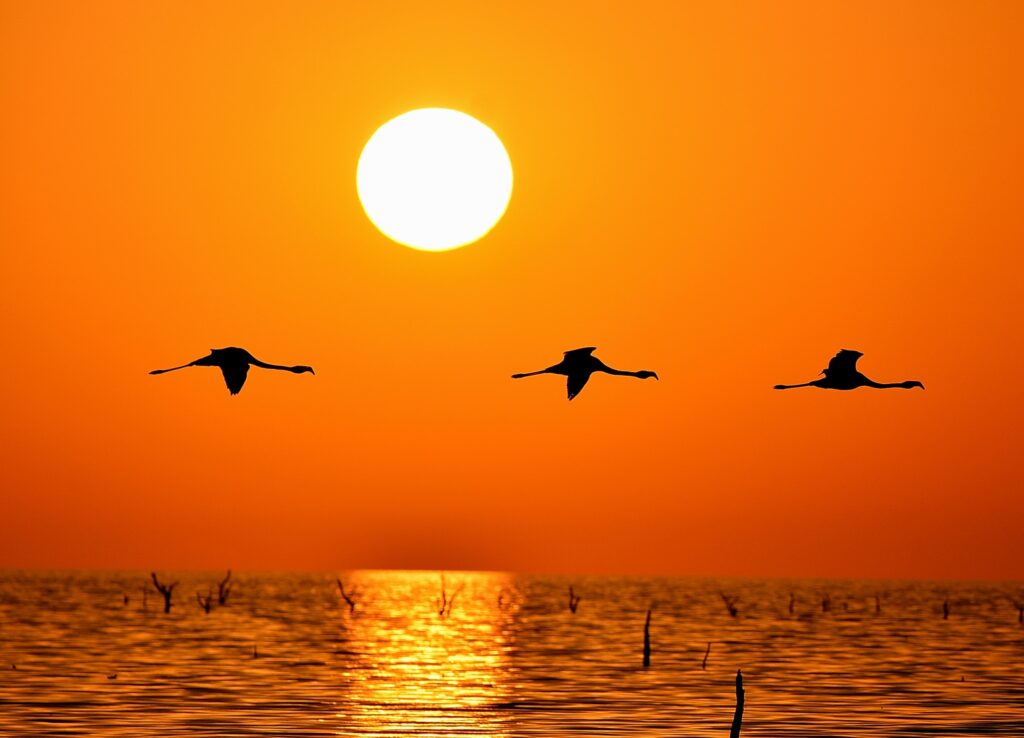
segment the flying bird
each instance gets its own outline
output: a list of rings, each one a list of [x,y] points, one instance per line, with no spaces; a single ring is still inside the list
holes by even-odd
[[[194,366],[215,366],[221,369],[225,382],[231,395],[235,395],[240,392],[246,380],[250,365],[262,368],[287,371],[298,374],[307,372],[315,374],[312,367],[303,365],[291,366],[274,365],[260,361],[244,349],[233,347],[219,349],[212,349],[209,355],[183,365],[171,368],[154,370],[148,373],[155,375]]]
[[[916,387],[924,388],[923,383],[915,380],[893,383],[879,383],[870,379],[857,370],[856,363],[863,354],[858,351],[842,349],[831,359],[827,368],[822,371],[824,378],[801,384],[791,385],[775,385],[774,389],[779,390],[812,386],[826,389],[845,390],[851,390],[860,387],[867,387],[883,389],[890,388],[897,388],[910,389]]]
[[[560,363],[538,371],[526,373],[513,374],[511,378],[516,379],[547,373],[567,376],[567,399],[571,400],[580,393],[587,383],[591,375],[596,372],[603,372],[608,374],[624,376],[632,376],[642,379],[652,378],[658,379],[658,375],[652,371],[643,370],[634,372],[614,369],[606,365],[599,359],[591,354],[597,347],[585,347],[564,352],[564,358]]]

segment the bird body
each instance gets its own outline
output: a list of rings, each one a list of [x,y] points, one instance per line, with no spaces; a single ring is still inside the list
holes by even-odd
[[[787,389],[811,386],[821,388],[847,391],[862,387],[867,387],[881,389],[896,388],[909,389],[916,387],[924,389],[924,385],[919,381],[915,380],[893,383],[878,383],[865,376],[857,368],[857,362],[863,355],[860,351],[842,349],[831,359],[827,368],[822,371],[823,378],[802,384],[792,385],[775,385],[774,389]]]
[[[606,365],[599,359],[592,354],[596,347],[584,347],[564,352],[563,360],[557,364],[538,371],[511,375],[513,379],[517,379],[546,373],[567,376],[567,389],[568,399],[571,400],[580,393],[587,383],[591,375],[596,372],[603,372],[608,374],[624,376],[632,376],[643,379],[652,377],[658,379],[657,374],[652,371],[642,370],[634,372],[614,369]]]
[[[211,366],[220,368],[231,396],[239,393],[244,385],[250,366],[256,366],[262,368],[287,371],[298,374],[307,372],[315,374],[312,367],[301,365],[291,366],[275,365],[260,361],[245,349],[234,347],[218,349],[211,349],[210,354],[193,361],[187,364],[166,369],[152,370],[150,374],[160,374],[194,366]]]

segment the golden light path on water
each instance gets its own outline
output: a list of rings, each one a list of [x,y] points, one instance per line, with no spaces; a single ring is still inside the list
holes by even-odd
[[[353,617],[348,621],[347,638],[361,646],[350,668],[345,671],[346,705],[334,715],[345,723],[372,725],[378,733],[409,733],[426,736],[446,736],[459,729],[494,736],[507,736],[509,718],[494,707],[508,704],[511,698],[508,656],[510,641],[501,624],[509,614],[498,598],[512,586],[509,575],[497,573],[439,574],[418,572],[360,572],[353,577],[351,584],[367,596],[357,607],[373,617]],[[410,610],[409,603],[423,603]]]

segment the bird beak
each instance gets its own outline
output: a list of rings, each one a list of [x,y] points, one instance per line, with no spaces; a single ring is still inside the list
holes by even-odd
[[[311,366],[310,371],[310,373],[314,375],[315,375],[315,372]]]

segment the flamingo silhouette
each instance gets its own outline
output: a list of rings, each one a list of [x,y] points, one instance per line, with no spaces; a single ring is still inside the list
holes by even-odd
[[[652,378],[658,379],[658,375],[652,371],[643,370],[634,372],[614,369],[606,365],[599,359],[591,354],[597,347],[585,347],[564,352],[564,358],[560,363],[538,371],[525,373],[513,374],[511,378],[516,379],[547,373],[567,376],[567,385],[568,399],[571,400],[580,393],[587,383],[591,375],[596,372],[603,372],[608,374],[624,376],[632,376],[642,379]]]
[[[831,359],[827,368],[823,370],[824,378],[802,384],[790,385],[775,385],[774,389],[779,390],[812,386],[826,389],[845,390],[851,390],[860,387],[867,387],[883,389],[890,388],[897,388],[910,389],[916,387],[925,388],[921,381],[911,380],[894,383],[879,383],[870,379],[858,371],[856,367],[857,361],[863,354],[858,351],[842,349]]]
[[[212,349],[209,355],[183,365],[171,368],[154,370],[148,373],[155,375],[194,366],[215,366],[221,369],[225,382],[231,395],[235,395],[240,392],[246,380],[250,365],[262,368],[287,371],[298,374],[307,372],[315,374],[312,367],[302,365],[292,366],[275,365],[260,361],[244,349],[233,347],[219,349]]]

